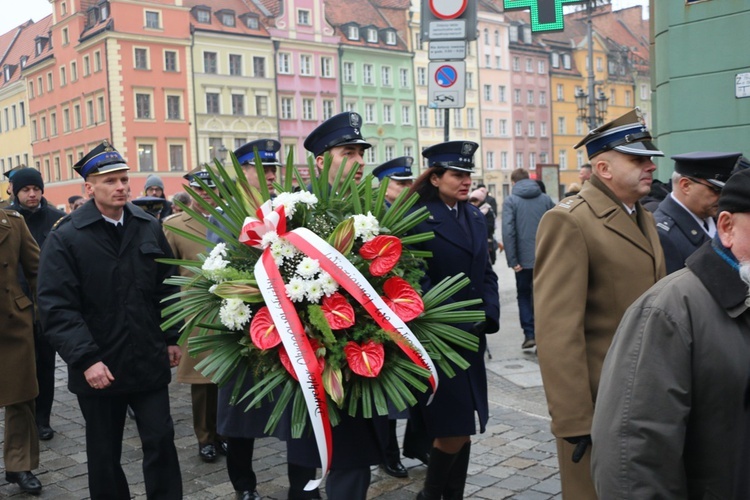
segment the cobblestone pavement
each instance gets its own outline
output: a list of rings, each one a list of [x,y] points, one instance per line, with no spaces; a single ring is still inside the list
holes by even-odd
[[[506,267],[502,253],[495,268],[499,275],[502,310],[501,331],[487,338],[492,358],[487,360],[491,417],[485,434],[474,436],[465,497],[496,500],[508,498],[529,500],[561,498],[554,439],[549,430],[549,420],[535,353],[520,349],[523,338],[518,321],[513,272]],[[66,388],[67,376],[64,365],[58,358],[56,395],[51,424],[57,433],[51,441],[41,442],[40,467],[35,472],[43,484],[42,499],[77,500],[88,498],[84,426],[76,399]],[[173,418],[175,422],[176,442],[181,464],[185,499],[200,500],[234,498],[234,492],[227,475],[223,456],[213,464],[202,463],[197,454],[197,443],[193,434],[189,387],[174,382],[170,387]],[[277,440],[268,438],[256,441],[255,462],[259,492],[266,499],[285,499],[287,489],[285,445]],[[368,498],[388,500],[414,499],[424,480],[426,468],[415,460],[402,459],[409,472],[409,479],[395,479],[374,468]],[[135,499],[146,498],[142,476],[140,443],[134,422],[126,419],[122,460]],[[25,497],[14,484],[8,484],[0,474],[0,498]],[[0,425],[4,420],[4,412],[0,411]],[[400,421],[399,435],[405,426]]]

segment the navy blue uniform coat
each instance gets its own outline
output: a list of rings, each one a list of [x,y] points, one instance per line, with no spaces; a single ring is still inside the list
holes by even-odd
[[[161,330],[161,309],[167,305],[161,300],[180,291],[178,287],[164,284],[165,279],[178,273],[174,266],[157,263],[156,259],[174,257],[158,221],[130,202],[125,207],[127,220],[119,249],[113,242],[105,221],[92,200],[62,219],[47,237],[40,261],[40,276],[46,276],[38,283],[38,301],[45,336],[68,365],[70,392],[85,396],[146,391],[164,387],[172,380],[167,345],[176,345],[179,336],[178,325],[166,331]],[[104,390],[92,389],[85,379],[83,372],[98,361],[103,361],[115,377],[111,386]]]
[[[710,239],[702,226],[695,220],[693,216],[677,203],[671,196],[667,196],[659,205],[654,215],[657,227],[657,232],[664,252],[667,274],[670,274],[685,267],[685,261],[691,255],[705,242]]]
[[[434,232],[436,238],[415,246],[421,250],[430,250],[434,256],[427,260],[427,275],[423,285],[423,292],[446,277],[462,273],[470,278],[471,284],[458,292],[452,299],[458,301],[479,298],[483,300],[483,305],[477,306],[485,311],[487,325],[485,332],[496,332],[499,328],[500,309],[497,277],[490,264],[487,248],[487,232],[484,215],[475,207],[465,202],[460,202],[462,214],[459,220],[455,219],[441,200],[419,202],[430,211],[431,217],[414,229],[413,233]],[[476,434],[474,411],[479,415],[480,432],[484,432],[488,416],[488,403],[487,382],[484,359],[486,344],[485,333],[479,333],[479,352],[458,349],[459,354],[472,365],[465,371],[456,369],[456,377],[449,378],[439,370],[439,388],[432,403],[422,409],[429,434],[435,437],[446,437]],[[460,222],[467,224],[465,228],[461,228]]]

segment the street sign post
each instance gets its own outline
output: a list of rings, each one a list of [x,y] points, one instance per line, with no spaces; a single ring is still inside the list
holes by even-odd
[[[441,62],[430,62],[428,66],[428,101],[429,107],[438,109],[461,108],[465,107],[465,91],[466,83],[465,79],[466,69],[466,65],[465,61],[445,61]]]
[[[477,22],[477,0],[421,0],[421,19],[420,32],[423,41],[446,40],[460,40],[471,41],[476,40]]]

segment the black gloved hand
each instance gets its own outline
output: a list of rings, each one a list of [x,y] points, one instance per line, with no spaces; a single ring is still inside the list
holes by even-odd
[[[470,333],[477,335],[486,333],[487,323],[486,321],[481,321],[474,323],[471,328]]]
[[[572,444],[576,445],[572,455],[572,461],[575,463],[579,463],[583,457],[585,453],[587,448],[592,444],[591,435],[585,435],[583,436],[567,437],[563,439]]]

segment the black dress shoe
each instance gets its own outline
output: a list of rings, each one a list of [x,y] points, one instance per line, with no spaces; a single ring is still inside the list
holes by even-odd
[[[38,425],[38,438],[44,441],[51,440],[54,435],[54,430],[48,425]]]
[[[261,500],[262,498],[256,490],[254,491],[236,491],[236,498],[239,500]]]
[[[389,475],[393,477],[400,478],[408,478],[408,471],[398,459],[389,463],[383,463],[380,465],[381,469]]]
[[[42,489],[42,484],[34,474],[30,471],[16,472],[6,472],[5,477],[9,483],[17,483],[22,491],[35,495],[38,495]]]
[[[210,463],[215,461],[217,456],[216,451],[214,444],[210,443],[209,444],[201,445],[199,443],[199,455],[201,459],[205,462]]]
[[[406,452],[403,453],[404,457],[408,458],[413,459],[419,460],[423,465],[428,466],[429,464],[430,454],[429,456],[429,451],[422,453],[411,454],[407,454]]]

